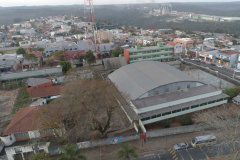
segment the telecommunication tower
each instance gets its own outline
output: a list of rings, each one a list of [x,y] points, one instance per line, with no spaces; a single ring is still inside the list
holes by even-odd
[[[88,40],[89,43],[91,43],[91,40],[95,45],[95,47],[97,53],[99,49],[98,34],[95,18],[95,15],[93,5],[93,0],[84,0],[84,12],[85,28],[85,39]]]

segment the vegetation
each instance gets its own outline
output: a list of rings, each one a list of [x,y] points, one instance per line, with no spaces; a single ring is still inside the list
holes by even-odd
[[[65,139],[72,142],[77,142],[79,138],[82,140],[87,140],[93,135],[99,134],[103,137],[106,137],[109,128],[112,121],[112,116],[118,107],[118,103],[115,98],[117,92],[112,83],[101,80],[79,80],[79,79],[65,85],[65,86],[62,90],[62,97],[55,100],[49,105],[44,108],[39,112],[38,121],[41,121],[43,125],[42,128],[51,128],[55,129],[64,128],[65,132],[61,133],[64,135],[58,134],[61,139]]]
[[[60,64],[62,67],[62,71],[65,73],[70,69],[72,68],[71,63],[68,61],[61,61]]]
[[[29,98],[29,94],[27,92],[26,87],[23,87],[19,89],[16,99],[14,106],[13,113],[14,114],[16,113],[18,109],[24,107],[30,103],[31,103],[31,99]]]
[[[24,84],[20,81],[14,81],[10,82],[6,82],[2,84],[2,89],[7,90],[17,89],[18,88],[22,86]]]
[[[118,56],[122,54],[122,48],[121,50],[120,46],[117,46],[112,52],[112,57],[120,57]]]
[[[35,152],[37,153],[33,154],[31,159],[34,160],[49,160],[49,154],[48,154],[44,152]]]
[[[52,59],[47,59],[46,62],[46,64],[51,66],[52,67],[54,63],[54,60]]]
[[[190,116],[188,115],[184,115],[181,119],[182,126],[183,125],[192,125],[193,123],[193,122]]]
[[[37,51],[44,51],[46,49],[42,48],[37,48]]]
[[[130,143],[126,143],[124,144],[120,144],[121,148],[117,153],[116,157],[118,158],[116,159],[131,160],[131,156],[132,157],[136,159],[138,159],[138,156],[136,152],[137,152],[137,148],[136,147],[132,147],[128,144]]]
[[[26,53],[25,49],[24,49],[20,47],[20,48],[17,49],[16,53],[18,54],[22,54],[22,55],[26,54]]]
[[[89,65],[93,64],[91,63],[96,63],[96,58],[91,50],[90,50],[88,51],[87,51],[84,58]]]
[[[165,128],[169,128],[170,126],[170,121],[167,119],[162,121],[162,126]]]
[[[239,86],[237,87],[230,88],[226,88],[222,91],[229,96],[231,97],[229,98],[233,98],[237,96],[240,92],[240,87]]]
[[[82,150],[79,150],[77,146],[78,145],[72,144],[68,144],[62,148],[61,149],[63,153],[62,159],[61,157],[60,160],[86,160],[86,157],[82,155],[80,154],[82,154]]]
[[[29,54],[25,56],[25,59],[31,62],[33,64],[31,64],[33,68],[34,66],[34,62],[38,61],[37,60],[37,57],[33,54]]]
[[[57,51],[52,53],[51,56],[55,56],[59,61],[65,61],[65,52],[63,50],[59,50]]]
[[[70,33],[75,34],[84,34],[84,32],[82,30],[72,29],[71,28]]]

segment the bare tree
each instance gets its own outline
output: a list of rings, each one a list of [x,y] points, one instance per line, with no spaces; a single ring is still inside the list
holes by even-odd
[[[196,115],[196,119],[214,128],[213,133],[217,136],[218,140],[217,146],[219,154],[220,153],[222,153],[224,149],[225,150],[227,149],[231,151],[232,155],[232,159],[236,160],[240,158],[240,152],[239,148],[240,140],[240,112],[239,108],[233,105],[223,105],[216,108],[198,113]]]
[[[76,80],[66,85],[62,91],[62,97],[57,99],[40,111],[38,117],[42,123],[44,127],[51,128],[58,130],[58,128],[64,128],[63,138],[64,137],[73,142],[79,139],[83,140],[89,139],[89,137],[97,132],[101,134],[102,137],[106,137],[108,129],[111,127],[112,117],[113,112],[117,109],[119,105],[114,95],[113,85],[111,82],[107,82],[103,80]]]

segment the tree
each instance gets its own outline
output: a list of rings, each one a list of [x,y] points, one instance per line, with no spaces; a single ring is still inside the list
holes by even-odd
[[[24,49],[20,47],[21,48],[18,48],[16,52],[18,55],[21,54],[23,55],[26,54],[26,53],[25,49]]]
[[[62,71],[65,73],[70,69],[72,68],[71,63],[68,61],[60,61],[60,65],[62,66]]]
[[[112,56],[115,57],[120,57],[118,56],[122,54],[122,51],[120,47],[121,46],[117,46],[112,52]]]
[[[31,66],[34,67],[34,62],[37,62],[37,57],[33,54],[29,54],[25,56],[25,59],[31,62]]]
[[[59,61],[65,61],[65,52],[63,50],[59,50],[57,51],[52,53],[51,56],[56,56]]]
[[[88,159],[84,156],[80,154],[82,154],[82,150],[79,150],[77,146],[78,145],[70,144],[70,143],[68,144],[62,148],[61,149],[61,150],[63,153],[62,159],[61,157],[60,160],[84,160]]]
[[[90,50],[86,52],[84,59],[85,59],[90,66],[92,63],[96,63],[96,58],[91,50]]]
[[[54,60],[52,59],[47,59],[46,62],[46,64],[51,66],[51,68],[54,63]]]
[[[64,132],[60,134],[57,133],[56,135],[71,142],[76,142],[80,139],[81,140],[89,140],[92,135],[100,134],[102,137],[106,137],[108,129],[110,128],[112,121],[112,117],[113,113],[117,111],[116,109],[120,107],[114,96],[118,93],[112,83],[102,80],[76,80],[64,86],[62,91],[61,98],[56,99],[54,102],[42,109],[38,116],[39,118],[38,122],[41,122],[44,128],[51,128],[58,131],[58,128],[64,128]]]
[[[44,51],[46,49],[42,48],[37,48],[38,51]]]
[[[44,152],[36,152],[38,153],[33,154],[31,159],[34,160],[48,160],[49,158],[49,154],[48,154]]]
[[[223,91],[224,93],[230,96],[230,98],[233,98],[237,96],[240,92],[240,87],[235,87],[231,88],[225,88]]]
[[[237,45],[237,43],[238,45],[237,40],[232,40],[233,44],[233,45]]]
[[[130,160],[132,156],[133,157],[136,159],[138,159],[138,157],[137,152],[136,154],[137,148],[135,147],[130,147],[129,143],[124,143],[126,144],[120,144],[121,148],[122,149],[118,151],[116,156],[118,160],[119,159],[123,158],[123,160]]]
[[[231,151],[231,155],[230,155],[233,160],[239,159],[240,157],[240,151],[238,147],[240,143],[239,133],[240,133],[240,109],[230,105],[226,105],[218,106],[218,107],[207,111],[203,111],[195,115],[195,118],[199,121],[206,125],[208,125],[213,128],[215,128],[211,130],[212,135],[213,134],[217,137],[218,141],[218,142],[215,148],[214,146],[214,151],[216,151],[220,154],[224,153],[224,150],[229,150]]]
[[[193,122],[190,116],[186,115],[184,115],[181,119],[182,126],[183,125],[192,125],[193,123]]]

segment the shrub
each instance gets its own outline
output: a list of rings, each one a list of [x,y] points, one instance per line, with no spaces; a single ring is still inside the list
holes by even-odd
[[[162,121],[162,126],[165,128],[169,128],[170,126],[170,121],[167,119]]]
[[[181,120],[182,125],[192,125],[193,123],[193,122],[190,116],[186,115],[182,117]]]

